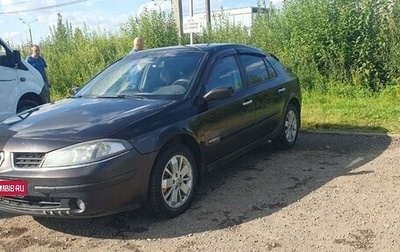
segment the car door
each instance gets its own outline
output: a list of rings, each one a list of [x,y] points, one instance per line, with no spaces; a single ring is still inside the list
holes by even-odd
[[[230,55],[219,59],[212,66],[205,88],[206,93],[216,88],[227,87],[231,87],[234,91],[233,96],[229,98],[210,101],[206,104],[207,108],[205,112],[201,114],[198,121],[202,129],[200,133],[206,151],[207,159],[211,162],[215,161],[227,155],[231,154],[255,140],[251,130],[254,120],[253,121],[252,105],[248,98],[248,95],[243,87],[243,81],[238,67],[236,55]]]
[[[12,52],[8,50],[0,43],[0,121],[10,116],[16,112],[15,110],[19,95],[20,89],[19,91],[17,71],[13,65],[13,57]]]
[[[240,61],[243,67],[246,83],[248,87],[250,95],[249,98],[253,103],[254,123],[254,127],[253,129],[256,135],[260,138],[269,135],[279,124],[283,113],[285,97],[285,89],[282,81],[278,76],[276,71],[272,67],[264,55],[252,54],[240,54]]]

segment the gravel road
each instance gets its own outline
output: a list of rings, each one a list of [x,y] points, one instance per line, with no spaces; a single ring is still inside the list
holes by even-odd
[[[94,219],[74,220],[33,218],[29,216],[14,216],[0,212],[0,251],[72,251],[76,252],[103,251],[165,251],[169,252],[206,251],[297,251],[301,252],[306,251],[400,251],[400,136],[308,133],[302,132],[295,147],[289,151],[275,152],[268,143],[209,174],[207,180],[197,194],[191,209],[186,213],[172,220],[157,220],[140,210]]]

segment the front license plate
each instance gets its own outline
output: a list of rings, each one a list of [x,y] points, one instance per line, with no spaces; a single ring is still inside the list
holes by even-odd
[[[0,196],[23,196],[27,195],[27,181],[23,180],[0,180]]]

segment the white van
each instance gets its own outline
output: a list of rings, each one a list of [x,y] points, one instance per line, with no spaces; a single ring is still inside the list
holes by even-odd
[[[28,63],[21,59],[20,51],[12,50],[0,37],[0,121],[15,114],[42,104],[49,102],[50,98],[49,88],[45,84],[42,77],[38,71]]]

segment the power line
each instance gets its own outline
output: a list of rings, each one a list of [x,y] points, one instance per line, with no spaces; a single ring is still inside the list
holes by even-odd
[[[75,0],[77,1],[72,1],[70,2],[57,4],[41,7],[37,8],[33,8],[24,10],[11,11],[5,12],[0,12],[0,16],[2,14],[11,14],[27,12],[35,11],[39,10],[50,9],[64,6],[76,4],[87,1],[89,0]]]
[[[37,2],[37,0],[36,1],[34,0],[28,0],[26,1],[21,1],[17,2],[13,1],[12,3],[3,3],[2,6],[13,6],[23,4]]]

